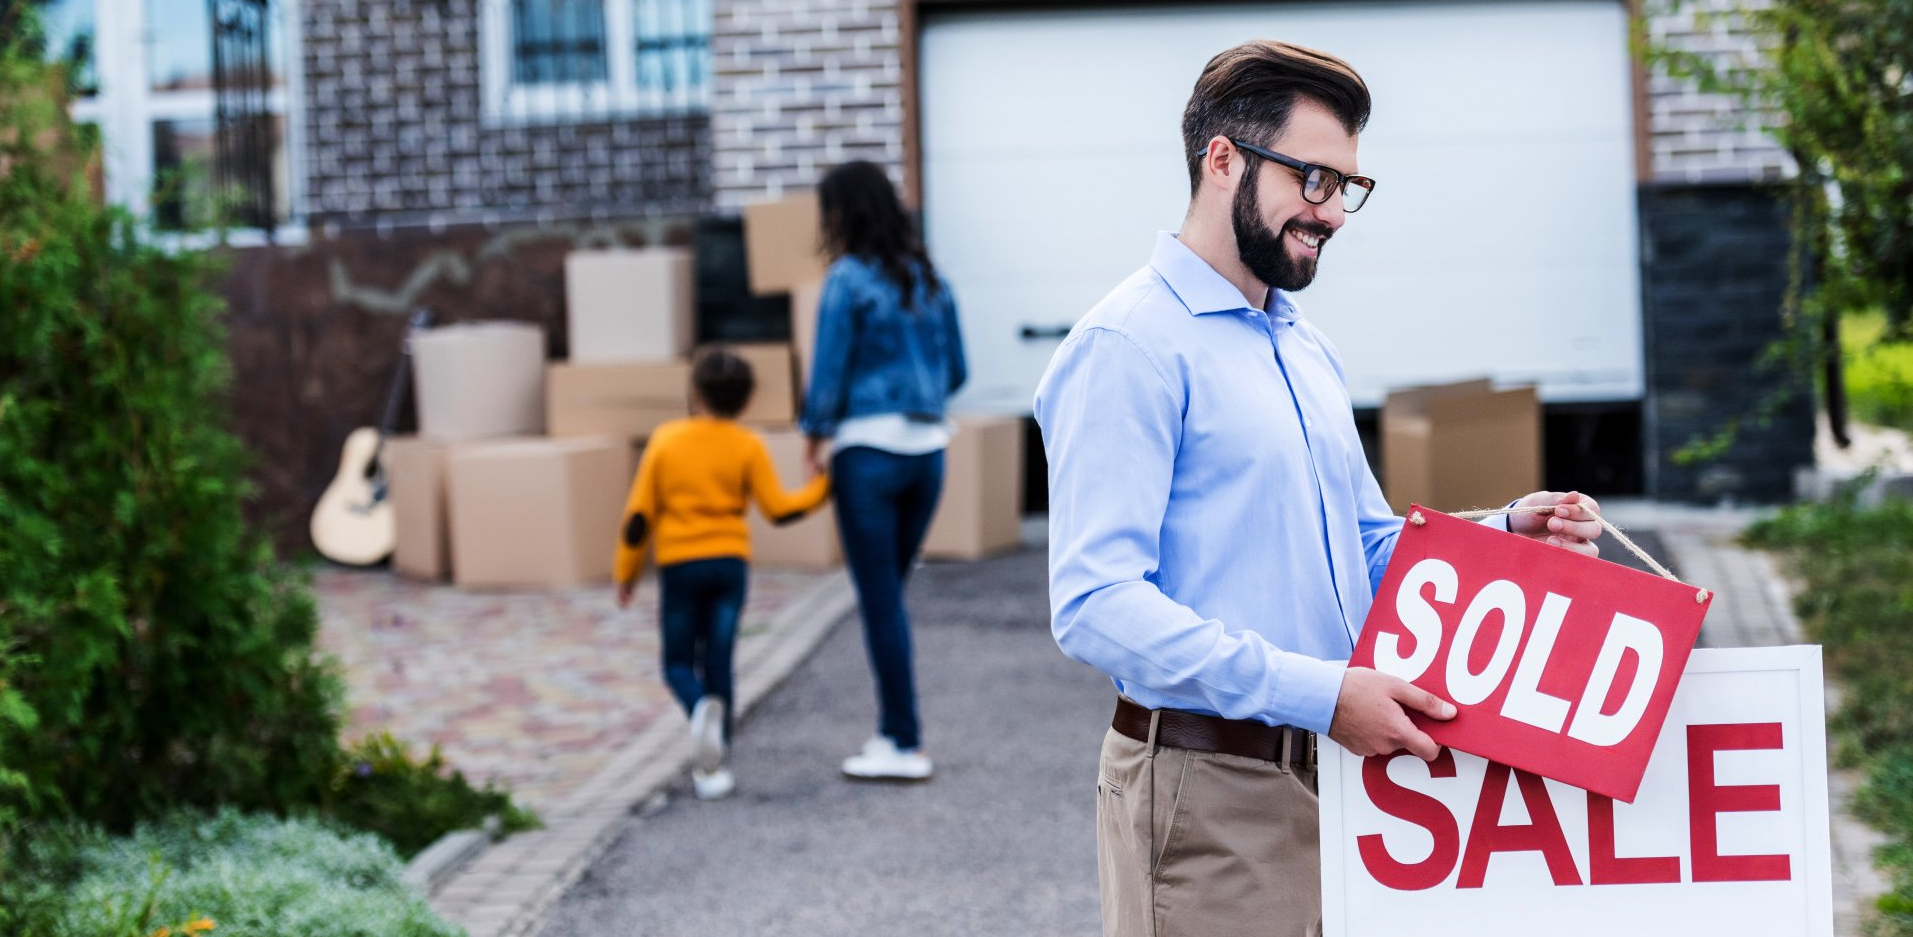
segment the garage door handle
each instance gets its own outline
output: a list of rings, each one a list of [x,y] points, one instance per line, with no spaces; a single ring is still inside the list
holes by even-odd
[[[1021,327],[1020,334],[1023,340],[1047,339],[1059,339],[1067,337],[1073,326],[1067,325],[1040,327],[1026,324]]]

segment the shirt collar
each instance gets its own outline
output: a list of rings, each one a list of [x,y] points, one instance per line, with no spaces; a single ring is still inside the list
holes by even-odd
[[[1237,288],[1179,240],[1174,232],[1160,232],[1149,264],[1164,280],[1192,315],[1225,312],[1247,311],[1254,308]],[[1299,316],[1299,312],[1283,291],[1272,289],[1269,313],[1277,318],[1293,320]]]

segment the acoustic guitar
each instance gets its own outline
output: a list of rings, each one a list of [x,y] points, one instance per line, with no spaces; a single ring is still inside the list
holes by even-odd
[[[409,319],[399,364],[388,396],[380,427],[356,428],[345,441],[338,471],[316,505],[309,526],[311,540],[321,555],[336,563],[354,566],[372,566],[389,559],[396,545],[396,521],[387,494],[387,478],[381,459],[384,442],[394,427],[409,371],[412,334],[430,324],[430,310],[416,309]]]

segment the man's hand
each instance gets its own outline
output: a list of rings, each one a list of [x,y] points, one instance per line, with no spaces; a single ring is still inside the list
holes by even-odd
[[[636,583],[636,577],[629,581],[618,583],[616,589],[617,606],[621,609],[628,608],[634,594]]]
[[[1554,506],[1553,513],[1525,513],[1508,515],[1510,532],[1591,556],[1599,556],[1599,546],[1593,541],[1601,535],[1602,527],[1596,519],[1600,507],[1592,497],[1576,492],[1561,493],[1544,491],[1530,494],[1516,503],[1518,507]]]
[[[1440,746],[1411,722],[1406,712],[1414,710],[1435,719],[1448,720],[1457,713],[1453,704],[1396,677],[1365,667],[1349,667],[1344,678],[1329,733],[1330,738],[1358,756],[1384,755],[1406,750],[1425,760],[1432,760],[1439,755]]]

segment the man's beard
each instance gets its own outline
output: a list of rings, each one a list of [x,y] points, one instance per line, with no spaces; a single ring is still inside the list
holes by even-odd
[[[1298,259],[1292,256],[1283,243],[1289,229],[1319,236],[1324,244],[1333,231],[1326,226],[1295,221],[1286,225],[1283,232],[1272,231],[1260,215],[1257,196],[1259,173],[1250,169],[1239,186],[1232,209],[1232,223],[1240,260],[1257,279],[1271,287],[1291,292],[1302,290],[1312,282],[1320,255]]]

